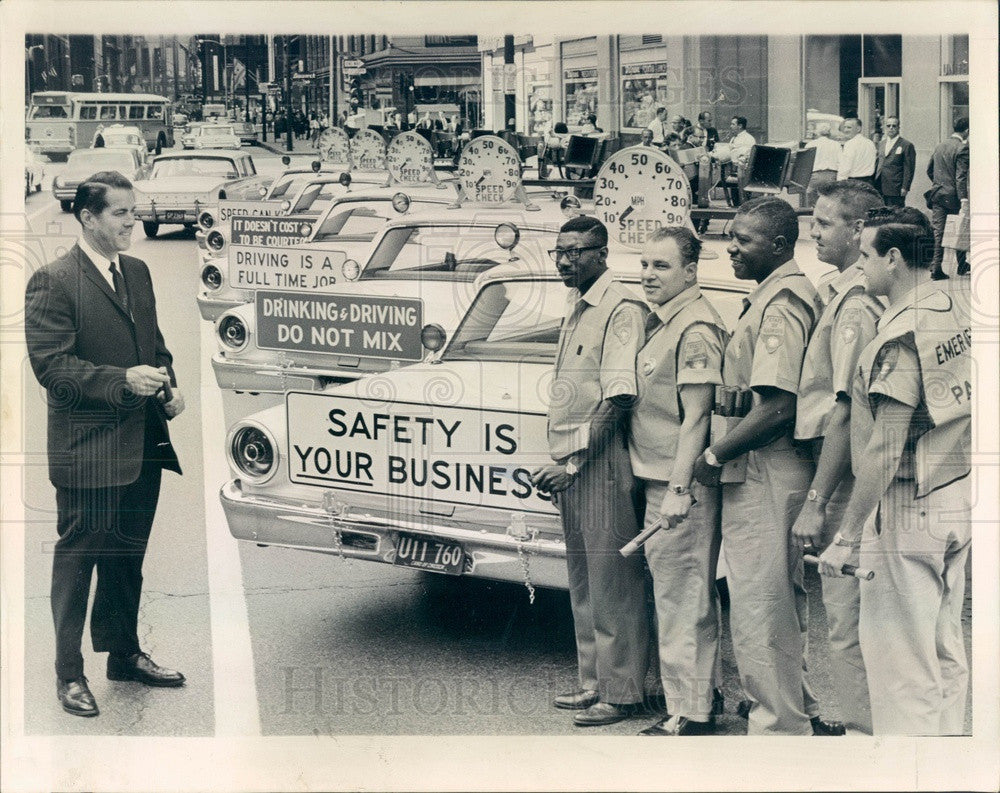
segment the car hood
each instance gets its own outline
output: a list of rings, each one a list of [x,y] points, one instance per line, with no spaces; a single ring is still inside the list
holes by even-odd
[[[148,194],[163,193],[201,193],[209,191],[230,181],[219,176],[176,176],[174,177],[163,177],[135,182],[134,187],[137,191]]]

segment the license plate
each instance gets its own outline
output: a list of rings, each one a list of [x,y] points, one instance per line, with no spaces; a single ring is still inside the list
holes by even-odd
[[[165,221],[183,221],[185,217],[185,212],[182,210],[165,210]]]
[[[454,575],[461,575],[464,567],[464,552],[460,545],[441,542],[426,537],[400,532],[396,539],[396,554],[393,564]]]

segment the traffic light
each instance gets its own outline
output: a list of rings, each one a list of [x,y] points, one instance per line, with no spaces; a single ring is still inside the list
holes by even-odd
[[[350,81],[350,99],[355,102],[360,106],[363,101],[363,94],[361,86],[361,80],[359,76],[353,76]]]

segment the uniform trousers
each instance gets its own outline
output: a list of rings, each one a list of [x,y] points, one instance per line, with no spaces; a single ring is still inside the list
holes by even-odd
[[[696,482],[691,485],[694,502],[686,519],[673,528],[663,527],[643,545],[648,566],[652,575],[657,622],[659,669],[669,714],[705,721],[711,716],[713,691],[716,686],[720,647],[721,615],[715,584],[720,538],[718,523],[720,493],[718,488],[707,488]],[[669,488],[665,481],[645,480],[646,507],[645,526],[649,527],[659,520],[663,499]]]
[[[641,555],[622,557],[618,549],[637,535],[638,525],[634,497],[635,483],[623,437],[619,434],[610,440],[601,452],[590,457],[566,490],[556,495],[565,538],[570,597],[574,620],[581,688],[598,692],[602,701],[620,704],[636,703],[642,700],[644,680],[649,660],[649,628],[647,618],[643,561]]]
[[[145,461],[138,480],[125,486],[97,488],[56,488],[58,515],[57,529],[59,537],[54,549],[51,595],[51,603],[56,635],[56,674],[59,679],[79,678],[84,672],[81,645],[93,570],[97,568],[97,586],[91,613],[91,635],[94,651],[126,656],[140,651],[137,624],[142,584],[142,565],[159,495],[162,470],[160,462]]]
[[[747,453],[746,482],[724,484],[722,532],[731,598],[730,621],[735,654],[743,687],[751,702],[748,734],[812,735],[810,718],[819,714],[818,703],[805,679],[805,656],[808,627],[808,608],[801,555],[791,542],[791,528],[801,508],[814,472],[808,453],[792,447],[786,439],[780,439],[770,446]]]
[[[860,580],[853,577],[832,577],[820,576],[821,592],[827,618],[830,666],[841,717],[849,731],[872,734],[871,713],[866,674],[858,634],[860,603]],[[823,548],[830,544],[843,523],[843,517],[854,487],[854,478],[849,472],[835,488],[825,509],[826,518],[822,543]],[[813,446],[814,459],[818,460],[823,445],[819,442]]]
[[[919,499],[914,499],[914,481],[894,480],[864,528],[859,565],[875,571],[875,578],[861,584],[860,639],[867,673],[875,734],[916,735],[955,735],[963,732],[968,682],[968,669],[961,624],[965,585],[965,569],[971,546],[970,505],[970,481],[969,476]]]

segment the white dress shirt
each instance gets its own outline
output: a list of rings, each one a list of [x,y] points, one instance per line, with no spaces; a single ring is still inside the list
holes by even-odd
[[[730,142],[732,158],[734,162],[741,157],[748,157],[751,149],[756,143],[755,137],[745,130],[741,130]]]
[[[859,133],[844,143],[838,166],[837,179],[857,178],[870,177],[874,175],[877,158],[877,151],[874,143],[865,136]]]
[[[115,287],[110,268],[112,261],[117,269],[121,274],[121,267],[117,251],[111,258],[99,253],[81,236],[78,240],[79,247],[87,256],[110,285],[113,291],[115,291]]]
[[[884,157],[888,157],[893,148],[899,139],[899,135],[895,136],[897,137],[891,138],[886,137],[883,155]]]
[[[655,118],[645,127],[653,132],[653,136],[652,143],[663,143],[665,140],[665,128],[664,123],[660,118]]]
[[[816,149],[816,153],[813,167],[813,171],[837,171],[839,166],[839,161],[841,153],[841,147],[839,143],[826,136],[821,136],[807,143],[807,147]]]

